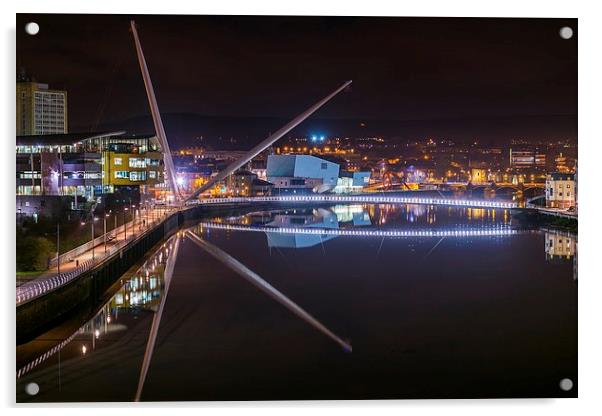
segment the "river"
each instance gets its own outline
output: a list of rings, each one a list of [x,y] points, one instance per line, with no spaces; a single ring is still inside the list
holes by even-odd
[[[210,218],[181,231],[150,254],[140,269],[122,276],[111,290],[110,299],[94,316],[74,317],[28,343],[17,346],[17,402],[106,401],[445,398],[514,397],[577,397],[577,236],[556,230],[526,229],[515,223],[507,210],[415,205],[339,205],[308,208],[248,212],[230,216]],[[573,389],[564,392],[558,384],[567,377],[573,381]],[[36,395],[27,394],[34,382],[39,389]]]

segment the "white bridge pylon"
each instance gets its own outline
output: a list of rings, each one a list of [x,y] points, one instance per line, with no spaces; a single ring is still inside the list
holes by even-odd
[[[349,86],[353,82],[350,80],[344,83],[330,94],[309,108],[290,122],[250,150],[243,156],[229,165],[215,176],[185,199],[185,202],[195,199],[203,192],[209,189],[220,181],[225,179],[294,128],[338,94]],[[169,185],[173,192],[177,203],[182,202],[182,197],[176,182],[175,169],[171,153],[156,99],[153,87],[136,28],[135,21],[131,20],[130,24],[135,43],[139,63],[143,78],[156,133],[163,150]]]
[[[191,195],[186,198],[186,202],[196,198],[202,193],[209,189],[217,183],[226,178],[251,160],[306,119],[335,96],[349,86],[353,82],[350,80],[344,83],[330,94],[309,108],[283,127],[257,145],[240,158],[233,162],[202,186],[195,190]]]
[[[172,190],[176,202],[181,202],[181,195],[176,182],[175,169],[171,153],[156,99],[152,83],[140,42],[136,28],[135,20],[130,21],[131,29],[133,35],[136,48],[137,56],[146,90],[148,100],[151,111],[155,131],[163,151],[164,159],[168,176],[168,181],[169,185]]]

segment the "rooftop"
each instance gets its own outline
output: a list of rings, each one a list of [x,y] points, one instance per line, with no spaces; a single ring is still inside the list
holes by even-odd
[[[574,174],[570,173],[566,173],[554,172],[547,175],[553,180],[574,180]]]
[[[102,137],[119,136],[124,135],[126,131],[116,131],[112,132],[99,132],[77,133],[58,134],[38,135],[16,136],[16,146],[54,145],[55,146],[74,145],[80,142]]]

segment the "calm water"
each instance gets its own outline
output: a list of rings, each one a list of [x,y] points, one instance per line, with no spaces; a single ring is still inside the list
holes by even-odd
[[[492,397],[575,397],[577,393],[577,320],[576,237],[552,231],[519,229],[506,211],[423,206],[351,205],[280,211],[267,211],[212,219],[181,232],[150,256],[139,272],[122,277],[111,300],[87,323],[73,319],[17,349],[17,401],[77,401],[194,400],[415,398]],[[558,387],[561,378],[573,379],[574,389],[566,393]],[[41,389],[35,397],[27,395],[24,386],[35,381]],[[392,236],[373,235],[378,231],[390,231]]]

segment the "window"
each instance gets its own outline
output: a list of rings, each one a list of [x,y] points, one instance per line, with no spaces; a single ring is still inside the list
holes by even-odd
[[[147,172],[149,173],[149,178],[154,179],[156,178],[156,171],[151,171]]]
[[[146,172],[142,171],[131,171],[129,177],[130,180],[133,181],[144,181],[146,178]]]
[[[325,162],[321,163],[321,168],[322,170],[326,170],[328,165],[326,164],[328,163]]]
[[[114,174],[115,174],[115,178],[120,179],[128,179],[129,177],[129,172],[127,171],[115,171]]]
[[[120,157],[115,157],[114,160],[114,165],[122,165],[122,158]]]
[[[143,158],[129,158],[129,167],[132,168],[146,168],[146,160]]]

